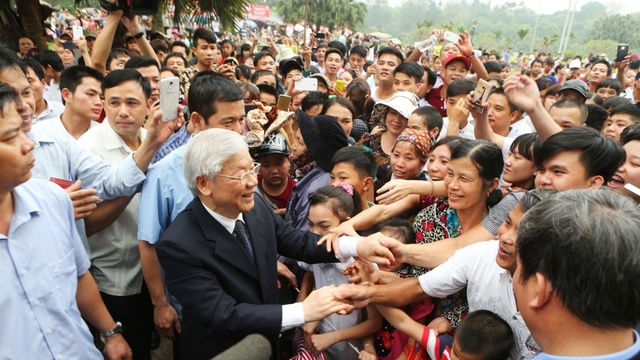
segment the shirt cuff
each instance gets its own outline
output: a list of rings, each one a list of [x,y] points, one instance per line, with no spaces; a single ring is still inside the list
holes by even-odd
[[[356,247],[358,242],[361,238],[352,236],[341,236],[339,239],[339,254],[335,255],[337,259],[342,262],[346,262],[349,258],[353,257],[357,257],[358,255]]]
[[[281,333],[289,329],[303,325],[305,323],[304,314],[304,310],[302,302],[297,302],[297,303],[282,305],[282,314]]]
[[[423,274],[418,277],[419,283],[424,293],[431,296],[430,293],[428,283],[428,278],[426,275],[428,274]]]

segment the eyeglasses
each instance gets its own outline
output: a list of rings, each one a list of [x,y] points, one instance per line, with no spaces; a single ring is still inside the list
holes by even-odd
[[[257,175],[259,171],[260,165],[259,163],[254,163],[254,168],[238,177],[239,176],[234,176],[222,174],[218,174],[217,176],[219,176],[231,179],[240,181],[240,185],[245,186],[248,182],[251,176],[255,177],[257,180]]]

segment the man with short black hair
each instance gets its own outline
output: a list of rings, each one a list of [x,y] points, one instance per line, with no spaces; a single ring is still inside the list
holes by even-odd
[[[640,108],[631,104],[624,104],[626,105],[615,106],[609,113],[609,117],[605,122],[601,133],[602,135],[613,139],[619,142],[622,131],[627,127],[640,121]]]
[[[393,72],[394,80],[394,85],[395,91],[407,91],[417,95],[423,85],[424,69],[420,64],[413,62],[403,62],[395,68]]]
[[[35,96],[36,106],[33,112],[33,125],[40,121],[59,118],[64,111],[65,108],[63,104],[56,101],[47,101],[43,96],[46,83],[44,72],[41,65],[34,59],[22,59],[27,69],[27,78]]]
[[[72,66],[63,71],[60,78],[60,86],[63,98],[65,109],[59,118],[44,122],[37,125],[45,127],[49,129],[53,127],[61,131],[67,132],[76,140],[91,128],[98,125],[97,119],[99,118],[102,111],[102,95],[101,84],[103,77],[101,73],[92,68],[84,66]]]
[[[326,51],[325,56],[325,75],[330,81],[331,87],[335,86],[335,84],[338,78],[338,73],[342,70],[343,64],[343,54],[339,49],[331,48]]]
[[[151,85],[151,95],[150,100],[154,103],[158,101],[160,96],[160,69],[158,63],[155,59],[145,56],[137,56],[129,59],[125,65],[125,68],[129,68],[137,70]]]
[[[277,78],[276,75],[268,70],[258,70],[253,73],[251,77],[251,82],[255,85],[267,85],[273,87],[275,90],[277,82]]]
[[[36,60],[42,65],[44,72],[46,83],[43,96],[46,100],[62,103],[62,99],[59,84],[61,74],[64,69],[64,65],[59,55],[54,50],[45,50],[40,52],[33,57]]]
[[[169,47],[170,52],[177,52],[181,53],[184,57],[186,59],[190,58],[189,57],[189,49],[187,45],[184,42],[180,41],[176,41],[172,43],[171,43]]]
[[[529,71],[529,75],[532,79],[537,80],[543,77],[542,71],[543,65],[542,59],[536,58],[531,63]]]
[[[355,71],[358,76],[363,77],[365,73],[363,67],[366,62],[367,50],[364,46],[360,45],[356,45],[351,48],[349,52],[349,56],[348,60],[350,69]]]
[[[542,351],[536,358],[553,360],[560,359],[640,359],[640,337],[633,329],[640,320],[640,212],[635,203],[628,198],[613,191],[599,190],[571,190],[543,200],[526,213],[519,224],[517,244],[517,269],[513,278],[513,288],[517,306],[535,341]]]
[[[375,82],[376,86],[371,86],[371,97],[376,103],[381,101],[390,99],[395,94],[394,79],[393,72],[397,66],[403,62],[403,54],[397,49],[393,47],[386,47],[379,50],[377,54],[377,61],[375,65]]]
[[[267,106],[276,107],[277,105],[279,95],[275,88],[269,85],[257,85],[259,92],[259,100],[263,105]]]
[[[566,129],[573,127],[579,127],[584,125],[588,115],[588,110],[585,104],[576,99],[562,99],[553,104],[549,110],[549,114],[553,119],[561,128]]]
[[[98,205],[94,215],[102,218],[87,229],[91,252],[91,272],[95,279],[102,298],[111,315],[118,319],[127,330],[122,334],[131,347],[135,359],[150,360],[151,334],[154,328],[153,319],[153,309],[147,288],[143,281],[137,239],[137,230],[140,194],[123,198],[116,210],[105,208],[106,202]],[[146,135],[146,130],[141,127],[152,104],[149,100],[151,95],[151,87],[148,81],[138,72],[132,69],[111,71],[102,81],[101,88],[104,95],[107,119],[81,136],[78,142],[81,146],[113,165],[119,164],[139,148]]]

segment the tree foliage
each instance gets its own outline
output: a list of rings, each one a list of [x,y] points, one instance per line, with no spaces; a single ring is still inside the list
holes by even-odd
[[[634,14],[621,15],[615,14],[600,18],[595,21],[591,27],[589,34],[589,38],[596,40],[613,40],[619,43],[629,43],[630,46],[635,47],[640,46],[640,14]]]
[[[278,0],[275,10],[285,22],[296,23],[302,23],[305,18],[305,6],[308,1],[308,20],[310,24],[314,24],[327,26],[332,29],[336,25],[345,25],[352,29],[357,29],[358,25],[363,24],[367,15],[367,5],[361,2],[357,2],[353,0]]]

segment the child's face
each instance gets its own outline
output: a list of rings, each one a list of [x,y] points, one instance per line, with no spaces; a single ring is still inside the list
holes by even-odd
[[[408,128],[410,128],[416,130],[429,131],[429,130],[425,125],[424,118],[425,117],[417,114],[411,114],[409,118],[408,119]]]
[[[308,215],[308,219],[309,231],[322,236],[327,235],[330,229],[336,227],[340,225],[340,219],[332,213],[327,203],[310,206]]]
[[[305,143],[303,138],[299,129],[298,129],[295,134],[295,141],[293,144],[291,149],[293,154],[298,157],[299,157],[305,154],[308,150]]]
[[[618,95],[617,91],[614,89],[607,87],[602,87],[596,91],[596,95],[597,93],[603,100],[604,101],[611,97],[616,96]]]
[[[277,187],[282,185],[288,181],[288,176],[290,165],[289,158],[285,155],[271,154],[262,156],[259,160],[260,165],[260,173],[263,182],[273,187]]]
[[[351,163],[339,163],[333,166],[331,173],[331,185],[334,186],[338,183],[342,182],[346,182],[353,186],[362,199],[365,196],[370,186],[366,181],[367,178],[362,178]]]

